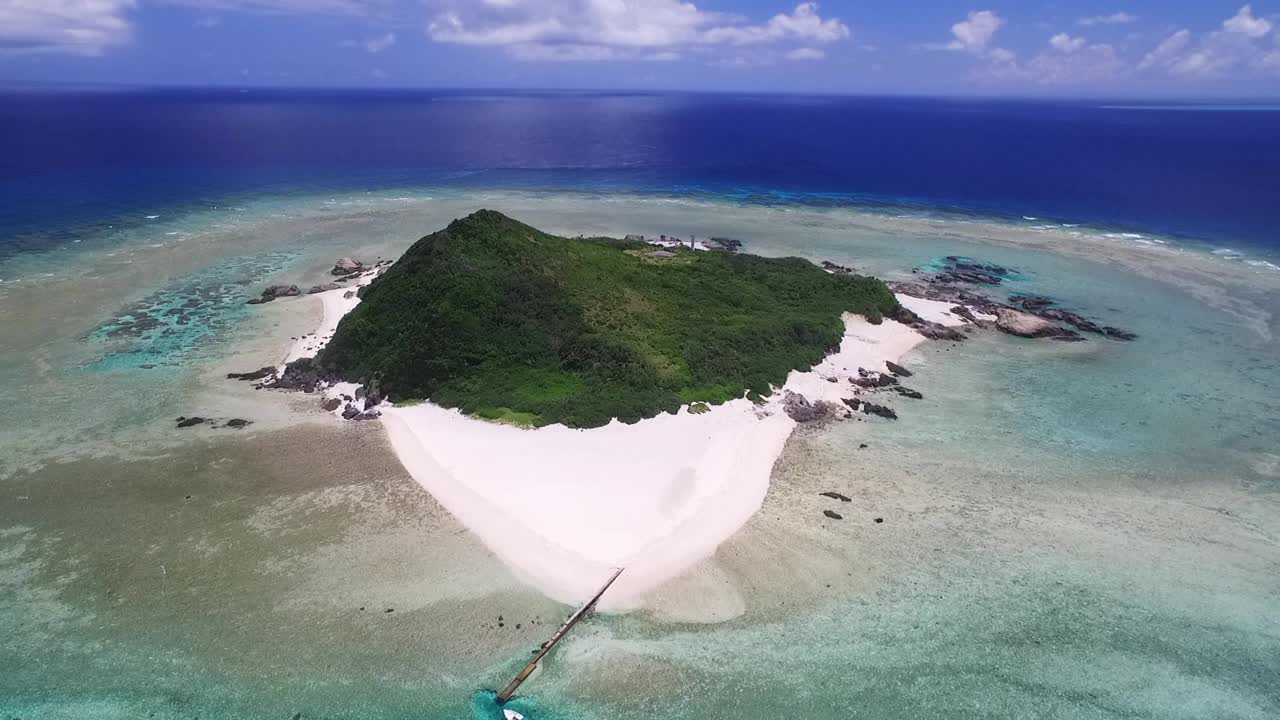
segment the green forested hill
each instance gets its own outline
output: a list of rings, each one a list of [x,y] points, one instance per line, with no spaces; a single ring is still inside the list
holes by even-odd
[[[762,394],[783,383],[789,370],[810,367],[839,345],[842,335],[841,311],[860,313],[874,320],[898,307],[893,294],[875,278],[828,274],[808,261],[682,249],[672,257],[651,257],[654,246],[603,239],[571,239],[549,235],[493,211],[481,210],[417,241],[400,260],[366,289],[363,302],[342,321],[319,363],[355,381],[378,380],[382,392],[395,400],[426,399],[484,417],[539,425],[600,426],[615,417],[631,422],[695,401],[722,402],[750,390]]]

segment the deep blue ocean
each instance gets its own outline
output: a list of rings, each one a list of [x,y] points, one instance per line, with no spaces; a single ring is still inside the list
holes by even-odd
[[[1118,105],[1114,102],[1014,101],[765,95],[224,90],[133,90],[80,92],[18,92],[0,98],[0,257],[159,210],[213,204],[255,194],[378,189],[417,185],[703,193],[767,202],[889,205],[1087,223],[1198,240],[1276,248],[1279,243],[1280,115],[1274,106]]]

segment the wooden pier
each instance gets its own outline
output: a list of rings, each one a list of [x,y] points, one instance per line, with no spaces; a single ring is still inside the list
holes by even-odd
[[[521,685],[536,669],[538,664],[571,629],[592,610],[598,601],[624,570],[619,567],[590,600],[583,605],[570,616],[543,645],[540,650],[533,658],[497,696],[497,702],[501,704],[507,702]]]

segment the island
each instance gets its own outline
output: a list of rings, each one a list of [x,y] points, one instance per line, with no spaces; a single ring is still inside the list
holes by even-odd
[[[888,422],[897,417],[893,404],[919,402],[924,395],[902,384],[913,373],[897,362],[924,340],[963,341],[959,326],[996,319],[961,311],[953,302],[893,293],[882,281],[837,264],[740,254],[738,242],[652,243],[639,238],[557,237],[490,210],[481,210],[417,241],[400,258],[367,265],[345,257],[333,269],[337,287],[294,296],[322,302],[324,320],[316,331],[297,338],[283,365],[231,376],[274,389],[301,390],[318,396],[324,410],[349,421],[378,421],[406,471],[525,581],[566,604],[583,602],[618,568],[626,569],[600,604],[607,611],[653,606],[655,591],[706,559],[760,509],[775,464],[796,428],[849,421]],[[706,601],[681,609],[685,620],[726,619],[745,607],[732,586],[699,589]],[[833,510],[814,521],[839,522],[844,518]]]
[[[364,288],[362,302],[342,320],[317,362],[322,369],[397,401],[424,400],[474,416],[532,427],[560,424],[573,428],[596,428],[616,419],[629,424],[695,403],[719,404],[751,394],[754,399],[769,396],[795,370],[807,370],[839,347],[844,335],[843,313],[859,314],[874,324],[899,312],[900,304],[886,285],[876,278],[827,272],[807,260],[677,248],[659,250],[640,240],[555,237],[493,211],[481,210],[419,240],[390,268]]]

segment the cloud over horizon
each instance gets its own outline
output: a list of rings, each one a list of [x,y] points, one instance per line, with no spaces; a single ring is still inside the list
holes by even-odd
[[[2,0],[0,4],[0,49],[12,52],[62,52],[85,55],[98,55],[106,48],[126,44],[132,37],[132,27],[125,14],[136,7],[136,0]]]
[[[806,0],[465,0],[0,0],[0,78],[10,81],[257,82],[349,83],[392,76],[404,84],[488,84],[505,77],[525,86],[638,84],[717,87],[821,88],[842,91],[948,92],[969,87],[985,92],[1218,92],[1243,87],[1256,97],[1280,91],[1280,0],[1258,0],[1207,12],[1193,0],[1124,0],[1124,6],[1094,6],[1098,14],[1064,13],[1054,7],[955,7],[950,0],[922,0],[914,7],[856,7],[836,12]],[[732,78],[708,68],[768,68],[769,72]],[[335,46],[364,50],[333,57],[324,53]],[[864,41],[852,43],[855,22]],[[863,51],[876,47],[874,61]]]
[[[675,0],[632,0],[628,2],[600,2],[588,0],[486,0],[482,2],[431,2],[439,7],[428,24],[427,33],[434,42],[503,48],[514,57],[524,60],[618,60],[651,58],[654,54],[687,48],[776,44],[790,42],[811,45],[829,43],[850,37],[850,29],[837,18],[821,18],[817,3],[801,2],[789,13],[778,13],[763,23],[751,24],[736,16],[702,10],[692,3]]]
[[[1190,30],[1184,28],[1169,35],[1142,58],[1137,67],[1141,72],[1162,72],[1176,78],[1191,79],[1209,79],[1222,77],[1237,71],[1256,72],[1268,75],[1280,75],[1280,37],[1274,33],[1274,22],[1255,15],[1251,4],[1246,4],[1233,16],[1223,21],[1220,28],[1197,39]]]

